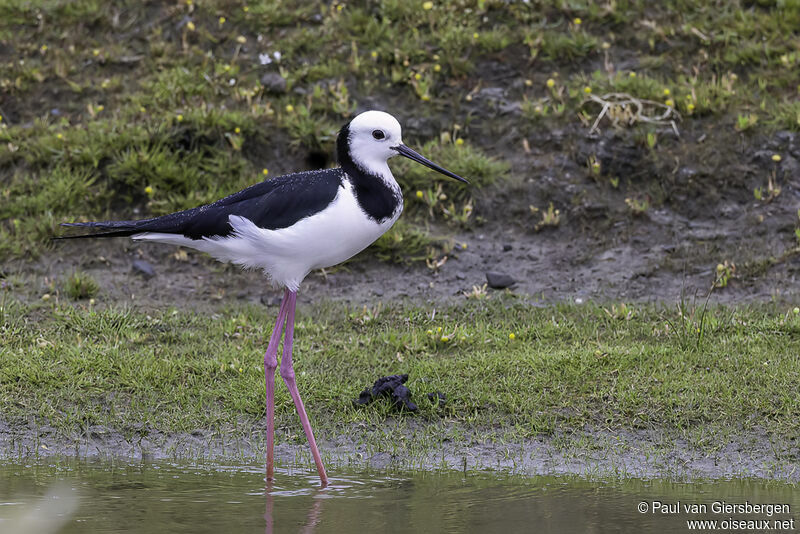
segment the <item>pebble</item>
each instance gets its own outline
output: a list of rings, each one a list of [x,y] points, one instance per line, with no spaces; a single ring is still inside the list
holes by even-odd
[[[132,270],[148,278],[155,277],[156,273],[153,266],[148,262],[144,260],[137,259],[132,261]]]
[[[260,80],[266,92],[273,94],[282,94],[286,93],[287,87],[286,79],[279,74],[274,72],[268,72],[261,76]]]
[[[513,285],[516,283],[516,280],[508,274],[494,271],[488,271],[485,273],[486,277],[488,286],[494,289],[504,289]]]

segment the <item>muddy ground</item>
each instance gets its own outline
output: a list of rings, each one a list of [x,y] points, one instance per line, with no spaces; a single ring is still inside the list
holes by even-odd
[[[524,440],[498,442],[475,430],[467,432],[462,441],[446,440],[422,453],[412,453],[400,445],[391,452],[369,444],[371,436],[396,435],[398,443],[420,439],[431,433],[447,434],[448,422],[420,422],[400,419],[387,421],[382,427],[366,428],[357,425],[333,438],[317,440],[328,469],[343,465],[377,469],[415,469],[492,470],[525,475],[569,475],[624,478],[714,479],[737,477],[771,479],[797,483],[800,479],[795,459],[800,451],[796,442],[775,443],[766,433],[753,432],[741,435],[719,450],[704,450],[682,438],[654,430],[614,431],[587,428]],[[260,462],[265,456],[264,435],[257,428],[248,433],[198,429],[190,433],[171,433],[151,432],[132,438],[103,426],[91,426],[84,435],[63,436],[52,427],[16,427],[0,420],[0,458],[70,456],[93,458],[120,458],[146,460],[171,459]],[[313,472],[314,466],[307,445],[301,440],[277,429],[275,457],[278,464],[304,466]]]

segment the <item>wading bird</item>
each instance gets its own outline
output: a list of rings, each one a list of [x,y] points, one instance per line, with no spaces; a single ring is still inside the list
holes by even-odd
[[[129,236],[133,239],[190,247],[207,253],[221,261],[230,262],[246,268],[260,268],[275,284],[286,288],[264,358],[266,389],[267,440],[267,479],[273,479],[274,411],[274,382],[278,347],[283,334],[284,340],[280,372],[294,402],[307,438],[322,484],[327,485],[327,476],[296,383],[292,360],[293,333],[297,292],[302,281],[311,271],[336,265],[360,252],[386,232],[400,216],[403,208],[402,193],[387,164],[389,158],[399,154],[466,184],[465,179],[437,165],[403,144],[400,125],[394,117],[382,111],[368,111],[358,115],[339,131],[336,146],[339,168],[292,173],[264,181],[208,205],[145,220],[66,223],[62,226],[91,228],[95,233],[65,237],[82,238]]]

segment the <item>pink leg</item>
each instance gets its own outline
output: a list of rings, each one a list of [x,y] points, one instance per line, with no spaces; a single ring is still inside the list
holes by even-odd
[[[327,476],[313,435],[313,432],[297,387],[293,368],[292,355],[293,334],[296,302],[296,291],[287,292],[287,318],[282,359],[280,373],[289,390],[299,415],[321,480],[322,486],[326,486],[328,482]]]
[[[267,459],[266,474],[267,480],[273,480],[274,470],[273,464],[274,460],[274,385],[275,371],[277,367],[277,352],[286,318],[288,295],[287,290],[281,303],[277,319],[264,358],[266,390],[267,443]]]

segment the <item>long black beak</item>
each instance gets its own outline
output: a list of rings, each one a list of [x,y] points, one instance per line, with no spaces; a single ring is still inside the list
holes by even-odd
[[[469,183],[467,180],[450,171],[449,171],[429,160],[420,154],[403,144],[391,148],[397,151],[400,155],[404,156],[425,166],[449,177],[467,184]]]

